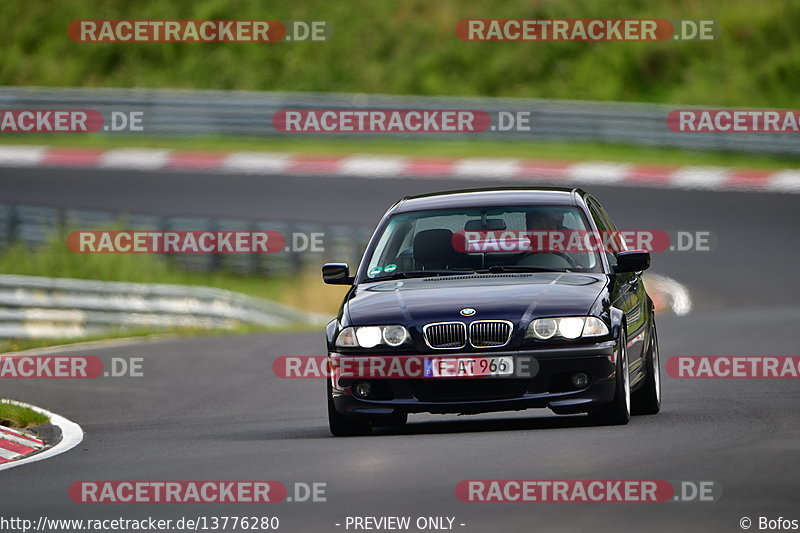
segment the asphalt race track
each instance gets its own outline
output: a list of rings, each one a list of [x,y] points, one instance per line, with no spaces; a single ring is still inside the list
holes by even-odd
[[[545,411],[463,417],[411,416],[409,425],[398,432],[383,430],[369,438],[331,438],[326,425],[323,382],[315,380],[281,380],[272,374],[271,360],[280,355],[324,355],[323,332],[164,340],[75,352],[107,358],[143,356],[145,377],[85,380],[4,380],[0,395],[44,406],[82,425],[86,440],[67,454],[0,473],[1,514],[37,519],[46,501],[50,518],[124,518],[232,515],[279,516],[284,532],[344,531],[345,516],[454,516],[457,532],[595,531],[740,531],[740,518],[770,517],[800,518],[798,381],[789,379],[679,380],[664,375],[664,408],[658,416],[636,417],[625,427],[587,427],[583,417],[556,417]],[[714,245],[711,251],[654,253],[652,271],[677,279],[690,289],[695,309],[684,317],[658,316],[662,363],[674,355],[799,355],[795,329],[800,321],[797,278],[798,196],[758,193],[589,186],[622,228],[711,231]],[[89,170],[4,169],[0,171],[0,200],[175,214],[197,213],[287,219],[374,223],[386,207],[403,195],[427,191],[475,187],[480,182],[442,179],[406,180],[124,172]],[[647,479],[716,481],[722,488],[722,498],[715,502],[626,504],[614,503],[463,503],[456,498],[455,485],[464,479]],[[72,503],[66,491],[78,480],[217,480],[327,482],[327,502],[268,505],[92,505]]]

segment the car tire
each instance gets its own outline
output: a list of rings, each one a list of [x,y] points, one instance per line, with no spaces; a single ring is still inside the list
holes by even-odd
[[[359,436],[370,435],[372,428],[371,422],[358,420],[340,414],[335,408],[332,396],[332,387],[329,379],[327,381],[327,399],[329,427],[330,431],[333,436]]]
[[[651,415],[659,412],[661,405],[661,386],[660,363],[656,325],[654,319],[651,328],[650,344],[648,347],[646,366],[647,374],[645,381],[641,388],[633,393],[632,398],[632,414],[639,415]]]
[[[595,425],[626,425],[630,419],[631,398],[627,346],[627,336],[623,325],[620,331],[619,347],[617,357],[617,363],[615,385],[615,394],[613,400],[606,404],[589,412],[590,421]]]

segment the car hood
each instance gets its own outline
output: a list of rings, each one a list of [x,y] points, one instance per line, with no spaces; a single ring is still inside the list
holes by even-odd
[[[354,325],[387,324],[418,325],[436,321],[464,320],[461,310],[466,308],[475,309],[474,315],[466,316],[468,320],[493,319],[506,319],[517,323],[535,317],[577,315],[587,314],[600,293],[608,282],[604,274],[562,273],[509,273],[505,274],[480,274],[397,280],[359,284],[345,308],[347,323]]]

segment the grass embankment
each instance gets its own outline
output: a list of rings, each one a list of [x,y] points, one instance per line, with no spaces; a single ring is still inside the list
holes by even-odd
[[[15,428],[24,428],[44,424],[50,422],[48,417],[29,408],[1,401],[0,402],[0,426]]]
[[[224,272],[193,272],[179,267],[164,257],[144,254],[75,254],[68,249],[64,240],[55,238],[45,245],[32,251],[20,243],[0,252],[0,274],[8,274],[147,283],[159,283],[215,287],[277,302],[301,309],[335,315],[343,293],[342,288],[323,284],[319,272],[308,272],[292,276],[240,275]],[[198,330],[183,328],[153,330],[141,329],[113,332],[107,335],[75,339],[18,339],[0,340],[0,353],[87,340],[118,337],[139,336],[168,333],[175,334],[215,334],[221,331]],[[235,331],[242,332],[262,331],[267,328],[243,325]]]
[[[366,0],[350,2],[275,0],[241,0],[233,3],[216,0],[139,1],[115,0],[62,0],[54,10],[50,2],[3,1],[4,32],[0,33],[0,85],[194,88],[439,95],[470,95],[658,102],[679,104],[796,107],[800,104],[800,3],[791,0],[722,2],[577,0],[547,1],[511,0],[374,2]],[[326,21],[334,31],[328,42],[242,43],[75,43],[67,37],[67,24],[77,19],[265,19]],[[463,42],[456,36],[455,25],[464,18],[715,19],[721,37],[715,41],[617,42]]]
[[[308,155],[341,156],[356,154],[419,157],[440,157],[444,158],[483,157],[565,161],[605,161],[641,164],[720,166],[767,169],[787,168],[800,166],[800,157],[761,155],[665,148],[573,142],[498,141],[481,139],[434,139],[422,141],[381,138],[338,139],[319,137],[213,137],[167,138],[144,136],[104,136],[100,134],[54,134],[24,135],[0,135],[0,145],[45,145],[65,147],[112,149],[117,148],[155,148],[192,151],[210,151],[231,152],[235,151],[286,152]]]
[[[48,3],[5,0],[1,17],[10,22],[0,34],[0,85],[162,88],[337,92],[414,95],[525,97],[649,102],[684,105],[800,108],[800,3],[791,0],[724,2],[569,0],[554,2],[519,0],[369,2],[295,1],[291,0],[222,2],[217,0],[142,1],[134,3],[123,0],[63,0],[55,10]],[[250,150],[329,154],[361,153],[443,157],[513,157],[537,159],[599,160],[657,164],[735,166],[772,169],[798,166],[798,159],[579,143],[539,143],[453,139],[420,142],[381,139],[273,138],[264,139],[226,138],[159,139],[146,137],[50,135],[3,135],[0,143],[90,146],[146,146],[198,150]],[[67,24],[79,19],[265,19],[326,21],[334,31],[328,42],[248,43],[75,43],[67,37]],[[455,27],[461,18],[620,18],[713,19],[719,27],[719,40],[675,42],[463,42],[456,36]]]
[[[32,250],[22,244],[16,244],[0,253],[0,273],[39,276],[115,281],[207,286],[239,292],[252,296],[275,301],[309,311],[331,312],[330,302],[338,299],[343,289],[323,284],[320,273],[315,271],[292,276],[240,275],[223,271],[207,272],[188,271],[175,265],[165,257],[147,254],[79,254],[71,252],[63,239],[53,239],[46,245]]]

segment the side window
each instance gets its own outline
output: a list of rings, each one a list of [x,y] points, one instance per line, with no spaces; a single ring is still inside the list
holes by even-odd
[[[627,243],[605,210],[598,204],[596,204],[600,216],[602,217],[610,231],[612,231],[614,235],[614,244],[616,252],[625,251],[629,249]]]
[[[592,199],[588,203],[591,216],[600,234],[601,242],[610,244],[610,246],[604,246],[604,252],[611,268],[615,267],[617,263],[616,255],[612,250],[617,248],[617,243],[615,238],[612,243],[607,236],[617,231],[612,225],[601,213],[601,208]]]

